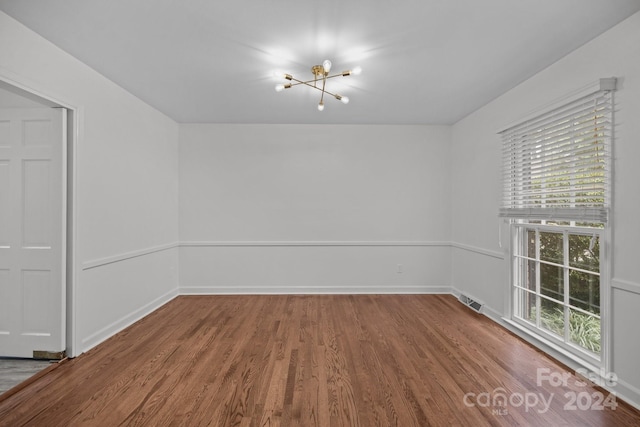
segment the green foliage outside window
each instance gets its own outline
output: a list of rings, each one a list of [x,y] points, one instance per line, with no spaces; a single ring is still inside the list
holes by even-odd
[[[601,328],[600,319],[574,310],[570,310],[569,315],[569,337],[570,341],[580,346],[597,354],[601,352]],[[544,328],[560,336],[564,336],[564,312],[556,307],[549,309],[542,307],[541,312],[541,323]],[[535,306],[531,308],[531,315],[530,319],[536,319],[536,310]]]

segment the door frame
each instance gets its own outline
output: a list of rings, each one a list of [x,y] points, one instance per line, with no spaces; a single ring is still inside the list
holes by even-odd
[[[60,97],[48,95],[46,90],[39,89],[37,84],[27,81],[22,77],[0,67],[0,82],[13,87],[24,93],[27,98],[35,98],[47,104],[54,104],[67,110],[67,133],[66,144],[63,144],[62,151],[63,186],[62,190],[64,211],[62,226],[63,257],[61,269],[65,287],[65,306],[63,312],[65,327],[65,349],[67,357],[76,357],[79,353],[79,348],[77,344],[76,313],[77,278],[78,274],[76,258],[77,246],[77,148],[81,139],[81,127],[82,108],[65,101]]]

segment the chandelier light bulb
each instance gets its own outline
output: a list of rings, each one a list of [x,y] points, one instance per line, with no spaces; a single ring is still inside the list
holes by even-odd
[[[327,59],[323,62],[323,66],[325,73],[329,73],[332,65],[331,61]]]
[[[275,88],[276,92],[280,92],[284,90],[284,88],[285,88],[283,84],[279,84],[275,86]]]
[[[362,69],[359,65],[352,70],[351,69],[351,73],[354,75],[358,75],[361,74],[362,70]]]
[[[324,109],[324,103],[321,101],[318,105],[318,107],[317,107],[319,111],[323,111]]]
[[[345,96],[342,96],[340,99],[341,102],[345,104],[348,104],[349,102],[349,98]]]

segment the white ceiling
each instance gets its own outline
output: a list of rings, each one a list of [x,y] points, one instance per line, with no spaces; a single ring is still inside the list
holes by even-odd
[[[240,123],[321,123],[452,124],[639,10],[640,0],[329,0],[315,2],[300,0],[245,0],[225,1],[203,0],[0,0],[0,9],[169,116],[179,122]],[[330,97],[323,112],[316,111],[320,92],[301,86],[276,94],[274,71],[286,71],[301,79],[311,79],[310,66],[330,58],[336,72],[361,65],[363,74],[329,80],[327,89],[347,96],[352,100],[347,106]]]

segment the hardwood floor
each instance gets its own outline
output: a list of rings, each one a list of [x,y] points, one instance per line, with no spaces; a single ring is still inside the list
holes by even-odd
[[[325,426],[532,425],[628,426],[640,424],[640,412],[619,401],[616,409],[597,410],[598,392],[606,398],[606,391],[578,384],[576,376],[567,376],[566,385],[555,386],[554,381],[568,370],[483,316],[477,315],[447,295],[319,295],[311,296],[181,296],[89,352],[64,363],[11,396],[0,401],[0,426],[86,426],[151,425],[271,426],[282,425]]]

